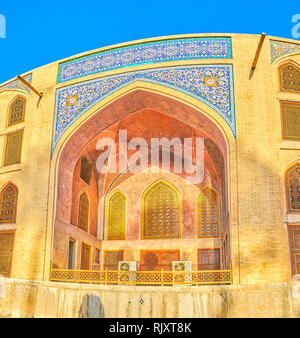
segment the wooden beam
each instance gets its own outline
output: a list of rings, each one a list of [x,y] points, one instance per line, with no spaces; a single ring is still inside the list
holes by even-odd
[[[257,64],[258,60],[262,47],[264,40],[266,36],[266,33],[262,33],[260,37],[260,38],[256,51],[254,59],[252,65],[250,73],[250,78],[251,78],[253,74]]]
[[[17,78],[28,87],[36,94],[41,98],[42,98],[43,94],[37,91],[32,85],[19,75],[18,74]]]

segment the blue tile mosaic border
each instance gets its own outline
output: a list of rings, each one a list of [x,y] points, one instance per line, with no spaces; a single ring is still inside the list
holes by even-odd
[[[198,59],[232,59],[231,37],[219,38],[215,37],[213,38],[191,38],[167,40],[137,44],[130,46],[117,48],[110,50],[97,53],[65,62],[59,65],[58,82],[59,83],[89,75],[120,68],[153,63],[181,60]]]
[[[95,104],[114,92],[136,81],[144,81],[158,84],[178,90],[191,96],[205,103],[211,107],[223,117],[230,127],[235,137],[235,119],[232,65],[227,65],[205,65],[176,67],[158,68],[144,71],[130,72],[123,74],[105,77],[90,81],[83,82],[58,89],[56,95],[55,117],[54,122],[52,149],[52,155],[59,140],[69,127],[83,114]]]
[[[16,79],[0,87],[0,91],[1,91],[5,89],[19,89],[24,90],[29,93],[30,93],[30,89],[23,83],[20,80]],[[27,74],[29,75],[24,76],[24,78],[27,82],[31,83],[32,81],[32,74]]]
[[[284,55],[295,52],[300,52],[300,42],[299,44],[295,44],[291,43],[278,41],[272,40],[270,40],[270,49],[271,63],[272,63],[278,58]]]

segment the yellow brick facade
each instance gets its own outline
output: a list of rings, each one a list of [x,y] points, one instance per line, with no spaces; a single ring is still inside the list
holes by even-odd
[[[234,285],[240,285],[267,283],[283,283],[291,281],[287,223],[300,223],[300,218],[296,215],[287,215],[286,207],[284,173],[291,164],[300,160],[300,142],[282,140],[281,125],[280,100],[295,101],[300,102],[300,94],[279,92],[278,66],[287,61],[292,61],[300,65],[300,53],[291,53],[281,56],[272,63],[270,59],[270,39],[286,42],[295,43],[295,41],[269,37],[265,39],[254,74],[249,80],[251,66],[260,37],[255,35],[226,34],[219,36],[231,37],[233,55],[232,59],[211,59],[171,61],[162,63],[139,65],[129,68],[121,68],[72,80],[59,84],[57,82],[59,61],[43,66],[32,71],[32,86],[44,94],[41,99],[31,91],[29,95],[25,90],[4,88],[0,92],[0,183],[0,188],[12,181],[18,188],[19,192],[16,224],[0,224],[0,231],[16,231],[11,273],[11,278],[42,281],[48,281],[54,241],[69,238],[58,232],[54,233],[54,226],[56,207],[58,164],[64,146],[73,133],[96,112],[127,93],[140,89],[174,98],[202,112],[218,126],[225,140],[228,152],[227,167],[228,175],[227,179],[230,222],[231,255]],[[236,119],[236,138],[222,117],[206,104],[184,93],[158,84],[136,81],[106,97],[97,103],[81,116],[68,128],[59,141],[52,156],[51,151],[56,94],[56,90],[69,85],[110,75],[121,74],[128,72],[162,67],[192,65],[201,64],[233,64],[234,100]],[[3,160],[6,134],[24,128],[21,163],[9,166],[3,166]],[[26,98],[25,122],[6,128],[8,108],[13,99],[19,95]],[[181,249],[183,259],[196,261],[196,253],[189,250],[190,240],[165,241],[164,247]],[[111,244],[86,234],[101,252],[102,260],[104,250],[114,250],[123,246],[118,240]],[[138,250],[148,248],[155,249],[158,245],[152,242],[140,240],[126,259],[138,259],[139,255]],[[195,239],[192,243],[202,247],[211,244],[201,244],[201,239]],[[192,35],[187,37],[209,37],[215,35]],[[155,38],[141,42],[156,41]],[[72,237],[77,237],[75,228]],[[79,56],[90,55],[90,51]],[[173,38],[182,38],[188,36],[178,36]],[[72,57],[62,62],[74,59]]]

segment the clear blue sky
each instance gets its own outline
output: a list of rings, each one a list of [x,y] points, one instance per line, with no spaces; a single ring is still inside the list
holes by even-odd
[[[54,0],[37,0],[20,1],[0,0],[0,13],[6,17],[7,39],[0,39],[0,83],[9,80],[17,75],[51,62],[83,52],[109,45],[139,39],[167,35],[194,33],[242,33],[259,34],[264,31],[269,35],[292,38],[291,30],[294,25],[291,21],[292,16],[300,12],[299,0],[281,2],[261,0],[244,1],[182,0],[150,0],[146,1],[128,0],[105,1],[101,0],[74,1]]]

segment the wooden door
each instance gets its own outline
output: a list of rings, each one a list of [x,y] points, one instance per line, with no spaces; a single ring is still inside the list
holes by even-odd
[[[157,271],[159,266],[159,260],[158,253],[156,252],[148,251],[142,253],[141,262],[141,270],[146,271]]]
[[[220,250],[218,249],[199,249],[198,252],[198,269],[201,270],[219,270],[220,268]]]
[[[171,271],[172,269],[172,262],[174,261],[178,261],[180,256],[180,254],[179,250],[175,250],[177,251],[165,251],[167,252],[162,251],[161,254],[160,265],[160,269],[162,269],[166,271]]]
[[[14,237],[14,233],[12,232],[9,232],[5,233],[0,233],[0,274],[5,276],[6,277],[10,277],[11,271],[12,259],[13,253]]]
[[[118,250],[120,251],[105,251],[104,254],[104,269],[113,270],[118,270],[118,265],[120,260],[122,262],[124,253],[123,250]]]
[[[158,271],[162,269],[166,271],[171,271],[172,269],[172,263],[173,261],[180,260],[180,251],[178,250],[144,250],[142,251],[141,252],[141,263],[140,267],[142,271]]]
[[[81,262],[81,270],[89,270],[90,268],[90,247],[84,244],[82,244]]]
[[[291,269],[292,275],[299,274],[300,274],[300,225],[289,225],[288,228],[289,239],[290,253]]]

